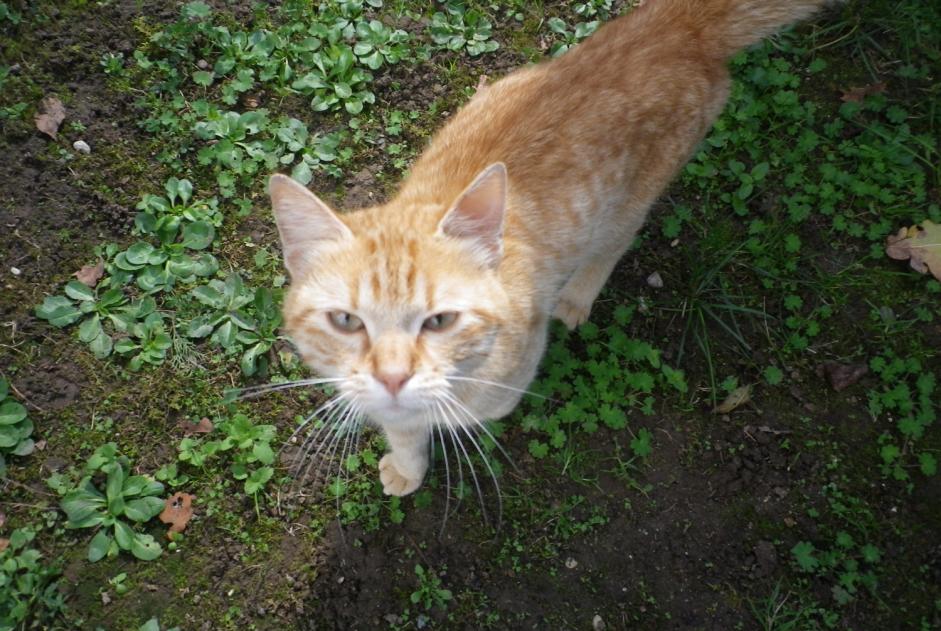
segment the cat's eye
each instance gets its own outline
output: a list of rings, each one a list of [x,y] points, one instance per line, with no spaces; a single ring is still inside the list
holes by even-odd
[[[342,332],[347,333],[356,333],[364,328],[364,323],[360,318],[350,313],[343,311],[330,311],[327,316],[332,325]]]
[[[426,331],[438,332],[443,331],[451,327],[457,319],[459,314],[456,312],[443,312],[431,316],[425,319],[422,325],[422,329]]]

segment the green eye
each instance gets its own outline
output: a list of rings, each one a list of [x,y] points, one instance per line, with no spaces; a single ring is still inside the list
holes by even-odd
[[[333,326],[342,332],[347,333],[356,333],[364,328],[364,323],[360,318],[350,313],[342,311],[332,311],[328,313],[328,318]]]
[[[451,327],[457,319],[459,314],[456,312],[441,312],[443,313],[436,314],[425,319],[422,325],[422,330],[437,332],[443,331]]]

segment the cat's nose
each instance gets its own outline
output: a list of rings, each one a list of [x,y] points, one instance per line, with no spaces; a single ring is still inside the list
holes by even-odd
[[[377,373],[373,375],[379,382],[383,384],[388,391],[394,396],[398,394],[412,375],[411,374],[399,373],[390,374],[384,373]]]

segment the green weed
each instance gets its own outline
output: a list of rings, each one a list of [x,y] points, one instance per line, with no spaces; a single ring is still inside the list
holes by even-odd
[[[495,51],[499,48],[499,43],[491,39],[492,35],[492,23],[479,10],[466,8],[463,2],[451,1],[446,3],[445,10],[434,13],[429,28],[432,40],[439,48],[452,51],[460,52],[465,50],[472,57]]]
[[[549,346],[545,360],[543,375],[530,387],[537,396],[528,397],[516,416],[524,432],[537,435],[528,444],[529,453],[538,460],[563,447],[574,432],[593,434],[602,427],[615,431],[625,430],[628,426],[627,410],[636,409],[643,414],[653,414],[656,390],[684,392],[688,389],[684,374],[663,362],[659,351],[647,342],[630,338],[624,331],[634,317],[634,309],[620,304],[614,311],[612,323],[602,328],[590,321],[579,328],[574,339],[567,333],[561,333]],[[651,452],[651,435],[645,429],[635,435],[631,445],[636,455],[645,457]]]
[[[94,528],[98,530],[88,546],[87,557],[89,561],[96,562],[107,556],[114,557],[122,550],[130,551],[137,558],[146,561],[156,559],[162,552],[162,548],[152,535],[137,532],[128,523],[146,523],[164,509],[164,500],[159,497],[165,489],[162,484],[145,475],[128,475],[130,460],[118,454],[117,447],[114,443],[108,443],[97,450],[87,462],[84,470],[85,474],[76,487],[66,493],[60,504],[68,519],[65,527],[73,529]],[[105,476],[103,493],[94,480],[99,472]]]
[[[422,565],[416,564],[414,571],[418,579],[418,587],[410,596],[410,601],[414,604],[423,606],[426,611],[436,607],[444,609],[453,597],[451,591],[442,587],[442,583],[438,575],[429,569],[426,570]]]
[[[0,551],[0,628],[7,629],[29,628],[33,625],[49,624],[65,610],[64,596],[60,593],[57,579],[60,573],[58,569],[41,562],[42,556],[40,551],[30,546],[38,531],[31,526],[13,530],[5,545]]]
[[[35,450],[35,443],[31,436],[34,429],[34,424],[28,417],[27,409],[9,395],[9,382],[5,379],[0,379],[0,479],[5,478],[7,466],[6,458],[12,456],[27,456]]]

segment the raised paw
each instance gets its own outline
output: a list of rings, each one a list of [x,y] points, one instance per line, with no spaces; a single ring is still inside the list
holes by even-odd
[[[578,305],[564,298],[561,298],[555,308],[552,315],[563,322],[571,331],[588,320],[591,309],[591,303]]]
[[[380,459],[379,464],[380,480],[383,485],[383,491],[385,495],[402,496],[407,495],[415,491],[421,484],[421,478],[415,479],[411,479],[400,473],[393,462],[390,454],[386,454]]]

